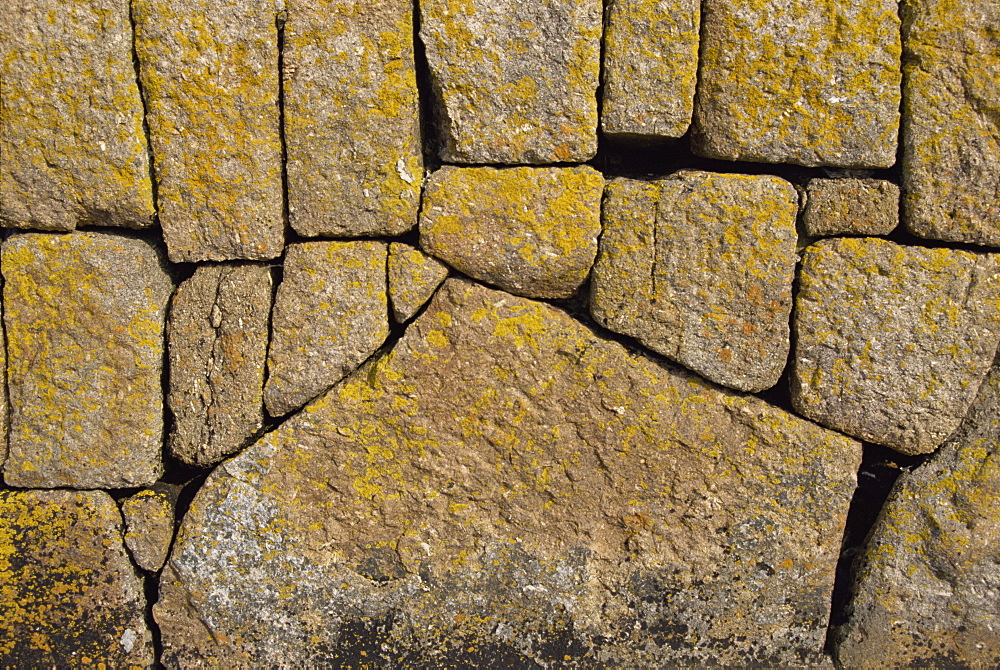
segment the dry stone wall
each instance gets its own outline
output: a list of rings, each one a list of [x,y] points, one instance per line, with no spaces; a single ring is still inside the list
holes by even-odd
[[[540,0],[15,0],[0,16],[0,365],[0,666],[221,667],[993,667],[1000,663],[1000,362],[1000,46],[1000,1],[893,0]]]

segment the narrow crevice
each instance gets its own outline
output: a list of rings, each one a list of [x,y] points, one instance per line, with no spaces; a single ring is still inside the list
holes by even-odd
[[[155,159],[148,120],[149,112],[149,105],[142,81],[141,70],[141,63],[138,55],[137,40],[137,22],[135,18],[134,2],[129,2],[129,18],[132,36],[131,49],[132,62],[140,101],[142,108],[142,130],[145,138],[151,188],[151,194],[154,212],[153,219],[153,228],[159,227],[159,213],[158,184],[156,176]]]
[[[285,26],[287,18],[287,10],[282,10],[275,15],[275,24],[277,36],[278,66],[278,126],[281,155],[282,220],[285,233],[286,246],[291,231],[289,197],[288,174],[288,157],[286,136],[285,107]]]
[[[144,614],[147,627],[151,635],[154,662],[152,667],[158,670],[164,667],[161,661],[163,649],[162,635],[152,611],[152,606],[158,601],[160,573],[146,573],[143,579],[144,593],[146,605]]]
[[[414,0],[412,30],[415,77],[418,96],[418,108],[420,116],[420,129],[425,173],[429,174],[440,166],[439,152],[440,148],[440,139],[436,122],[432,76],[426,54],[426,49],[420,36],[420,30],[422,22],[421,4],[419,0]]]

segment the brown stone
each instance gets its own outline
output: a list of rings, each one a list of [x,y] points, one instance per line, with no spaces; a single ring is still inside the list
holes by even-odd
[[[394,320],[399,323],[404,323],[414,316],[429,299],[448,275],[447,266],[416,248],[402,243],[392,243],[389,248],[387,270],[388,292]]]
[[[862,178],[844,178],[828,179],[818,178],[810,180],[807,186],[806,199],[802,219],[805,234],[813,237],[839,235],[886,235],[898,226],[900,192],[897,186],[885,180]]]
[[[145,571],[156,572],[161,569],[167,557],[173,537],[175,513],[175,505],[179,491],[178,487],[163,484],[159,484],[152,488],[143,490],[127,498],[122,502],[121,509],[125,524],[124,541],[136,565]]]

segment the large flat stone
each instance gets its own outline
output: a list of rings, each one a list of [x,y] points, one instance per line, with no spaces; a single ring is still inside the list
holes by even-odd
[[[589,160],[596,154],[598,114],[596,91],[599,81],[602,22],[601,0],[552,0],[548,2],[521,2],[517,0],[428,0],[422,3],[420,36],[426,48],[435,105],[435,119],[441,141],[440,154],[444,161],[466,163],[533,164]]]
[[[284,134],[287,150],[289,217],[292,227],[303,236],[397,235],[416,226],[423,170],[420,119],[413,50],[413,2],[409,0],[349,0],[345,2],[313,2],[305,0],[286,0],[287,14],[284,30]]]
[[[282,163],[278,102],[279,82],[275,0],[135,0],[133,7],[136,51],[148,108],[148,121],[158,187],[158,213],[170,259],[175,262],[239,259],[268,259],[280,256],[284,242]]]
[[[72,230],[79,224],[144,227],[152,224],[154,209],[147,143],[143,128],[143,109],[132,61],[132,36],[128,0],[84,0],[68,3],[57,0],[19,0],[6,6],[0,14],[0,75],[3,103],[0,107],[0,226],[51,230]]]
[[[895,164],[900,102],[900,42],[898,8],[895,0],[856,2],[849,0],[771,0],[749,4],[741,0],[706,0],[703,7],[698,89],[695,105],[692,147],[699,154],[720,159],[830,166],[886,168]]]
[[[186,516],[161,581],[161,598],[154,607],[168,667],[367,664],[392,666],[531,667],[537,664],[656,667],[690,664],[783,665],[821,662],[835,566],[861,445],[750,397],[723,392],[679,370],[658,365],[598,336],[555,308],[454,278],[447,281],[389,354],[362,368],[238,457],[219,466],[207,481]]]
[[[654,183],[620,178],[608,184],[603,211],[603,233],[592,277],[591,314],[606,328],[638,338],[644,345],[677,361],[713,381],[743,391],[759,391],[775,385],[784,369],[789,349],[789,317],[796,260],[798,196],[792,185],[776,177],[719,174],[689,171]]]

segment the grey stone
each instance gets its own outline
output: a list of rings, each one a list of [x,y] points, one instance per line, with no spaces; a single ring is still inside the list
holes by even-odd
[[[809,181],[807,188],[807,196],[802,217],[804,232],[809,236],[854,235],[886,235],[899,225],[900,190],[897,186],[886,180],[865,178],[843,178],[829,179],[817,178]]]
[[[399,323],[404,323],[414,316],[429,299],[448,275],[447,266],[416,248],[402,243],[392,243],[389,247],[387,274],[389,297],[394,319]]]
[[[173,538],[175,514],[175,506],[179,491],[179,487],[163,484],[158,484],[152,488],[143,490],[125,499],[122,503],[121,509],[125,524],[124,542],[137,566],[146,571],[155,572],[159,571],[166,560]]]

